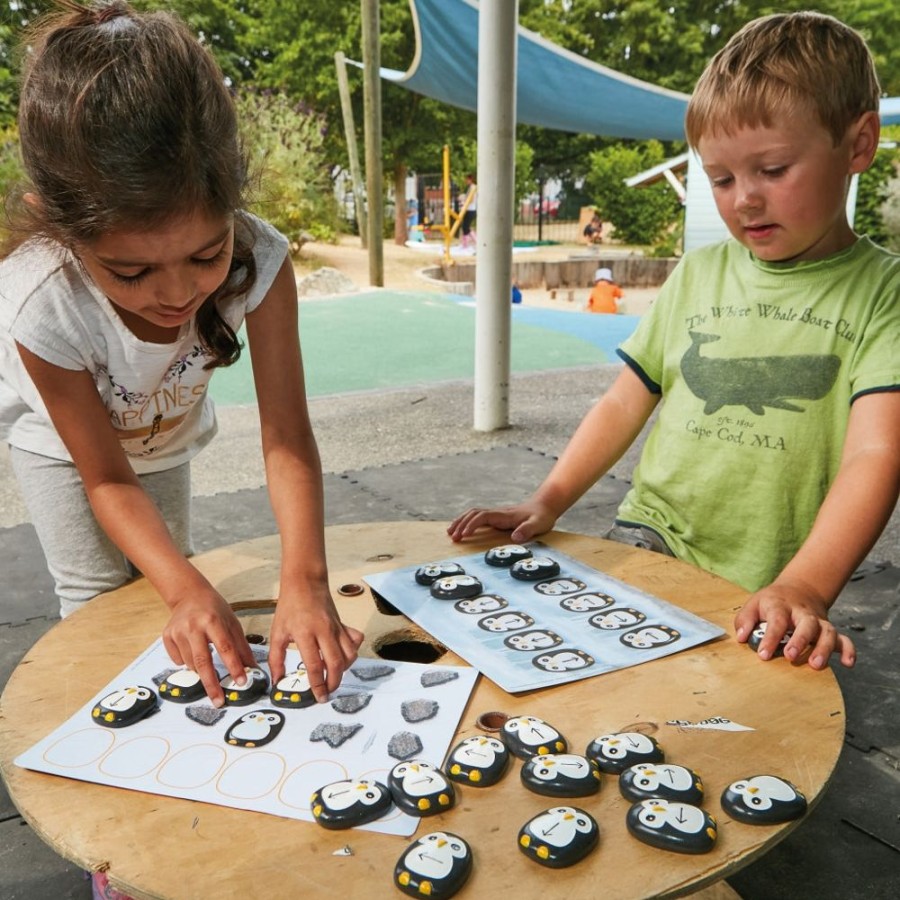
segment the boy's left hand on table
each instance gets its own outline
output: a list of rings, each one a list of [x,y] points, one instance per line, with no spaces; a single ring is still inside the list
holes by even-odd
[[[738,642],[747,642],[759,623],[766,623],[765,635],[760,640],[757,654],[766,661],[774,656],[785,634],[792,632],[783,649],[784,656],[793,663],[807,662],[810,667],[818,670],[826,668],[832,654],[839,654],[841,664],[851,668],[856,662],[856,649],[849,637],[839,632],[828,619],[828,608],[824,601],[793,585],[772,584],[753,594],[737,614],[734,623]]]

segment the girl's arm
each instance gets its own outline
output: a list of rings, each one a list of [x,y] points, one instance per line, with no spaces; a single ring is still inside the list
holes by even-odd
[[[263,302],[246,319],[260,419],[262,443],[270,498],[281,537],[282,563],[278,603],[270,635],[270,665],[273,683],[284,674],[284,650],[292,640],[302,656],[314,694],[321,703],[336,689],[346,668],[355,660],[363,635],[358,630],[342,624],[329,591],[325,556],[323,483],[319,456],[308,413],[298,332],[296,283],[290,259],[286,259]]]
[[[579,499],[622,455],[634,441],[649,418],[659,399],[659,395],[652,394],[634,372],[626,365],[609,389],[584,418],[557,462],[545,480],[530,498],[518,505],[492,509],[471,508],[455,519],[447,530],[453,541],[459,541],[471,535],[480,528],[488,526],[510,531],[512,541],[522,542],[551,529],[559,517]]]
[[[209,642],[213,642],[230,674],[243,683],[245,666],[256,664],[239,622],[225,600],[179,551],[154,503],[142,488],[123,451],[89,372],[58,368],[18,345],[22,361],[44,402],[54,426],[71,455],[81,477],[89,501],[99,524],[124,555],[148,578],[172,612],[162,636],[166,649],[175,664],[185,664],[198,673],[210,698],[218,706],[225,700],[210,653]]]
[[[785,656],[794,662],[810,647],[809,665],[817,670],[826,667],[831,653],[838,652],[843,666],[853,666],[856,652],[850,638],[839,633],[828,620],[828,612],[845,584],[876,541],[890,517],[897,502],[900,479],[900,391],[862,395],[852,404],[840,467],[805,542],[772,584],[753,594],[735,618],[737,640],[746,642],[758,621],[765,621],[768,628],[757,653],[764,659],[770,659],[786,630],[795,632],[785,646]]]

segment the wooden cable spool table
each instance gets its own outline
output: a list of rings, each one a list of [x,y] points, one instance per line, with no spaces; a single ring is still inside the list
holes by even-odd
[[[487,789],[460,788],[456,807],[422,822],[416,835],[444,829],[464,837],[475,851],[474,871],[457,898],[516,896],[519,900],[672,897],[701,891],[727,895],[727,886],[715,883],[759,857],[803,821],[763,826],[738,823],[722,811],[718,798],[728,784],[747,775],[777,774],[798,786],[813,807],[828,784],[842,746],[845,720],[842,696],[832,673],[792,665],[782,658],[765,663],[732,638],[731,622],[747,593],[727,582],[676,560],[593,537],[554,531],[541,538],[548,546],[727,629],[727,637],[655,661],[547,689],[511,696],[484,677],[478,679],[453,741],[483,731],[475,721],[485,712],[535,715],[551,723],[569,739],[570,752],[581,753],[594,737],[608,732],[638,731],[655,736],[671,761],[699,772],[705,785],[704,807],[719,823],[716,848],[695,856],[646,847],[627,832],[624,817],[630,805],[618,792],[615,776],[605,776],[599,794],[569,802],[590,812],[600,825],[600,845],[588,858],[567,869],[543,868],[517,851],[517,831],[532,815],[562,802],[527,791],[519,782],[517,762],[500,783]],[[152,586],[141,579],[97,599],[50,630],[18,664],[0,700],[0,769],[14,803],[38,835],[58,853],[88,870],[107,869],[111,885],[137,898],[245,898],[253,896],[324,898],[386,898],[403,896],[391,883],[394,864],[412,839],[362,830],[328,831],[313,823],[56,777],[17,767],[13,760],[71,716],[159,636],[168,616]],[[414,659],[418,651],[443,665],[467,664],[406,618],[378,611],[363,575],[476,552],[509,540],[494,532],[461,545],[451,544],[444,523],[416,521],[334,526],[326,530],[331,586],[343,620],[367,633],[361,656]],[[247,612],[245,631],[267,634],[272,611],[253,610],[259,599],[276,596],[280,540],[274,535],[242,542],[195,557],[196,565],[237,609]],[[754,729],[737,733],[665,724],[673,720],[696,723],[719,715]],[[332,855],[348,844],[353,855]]]

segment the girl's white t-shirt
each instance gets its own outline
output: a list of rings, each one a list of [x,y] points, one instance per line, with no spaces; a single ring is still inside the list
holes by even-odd
[[[72,460],[49,418],[44,402],[24,368],[15,345],[16,341],[39,357],[61,368],[90,372],[124,450],[137,474],[166,470],[190,460],[216,433],[215,409],[207,388],[214,369],[203,369],[210,358],[199,341],[194,319],[184,325],[176,341],[165,345],[138,340],[122,322],[109,300],[91,281],[71,253],[62,247],[29,241],[0,263],[0,436],[17,448],[56,459]],[[253,249],[258,276],[250,291],[219,306],[219,312],[237,334],[246,316],[262,302],[287,254],[287,240],[270,225],[252,216],[246,216],[255,238]]]

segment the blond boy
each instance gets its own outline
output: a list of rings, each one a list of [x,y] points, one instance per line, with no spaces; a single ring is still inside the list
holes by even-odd
[[[871,165],[879,139],[879,86],[870,55],[860,35],[828,15],[803,12],[759,18],[740,30],[706,67],[689,104],[685,128],[711,182],[717,208],[734,239],[686,255],[662,290],[655,305],[618,352],[626,364],[612,387],[586,416],[547,479],[526,502],[499,510],[470,509],[450,524],[449,535],[459,541],[485,525],[510,530],[513,541],[524,541],[544,531],[620,458],[659,404],[659,412],[609,537],[670,554],[725,577],[753,592],[735,618],[736,639],[746,641],[759,621],[768,623],[758,656],[769,660],[786,631],[794,632],[784,649],[787,659],[821,670],[835,652],[846,667],[855,664],[855,646],[828,621],[828,612],[849,577],[877,539],[897,502],[900,466],[900,259],[854,233],[845,212],[850,179]]]

